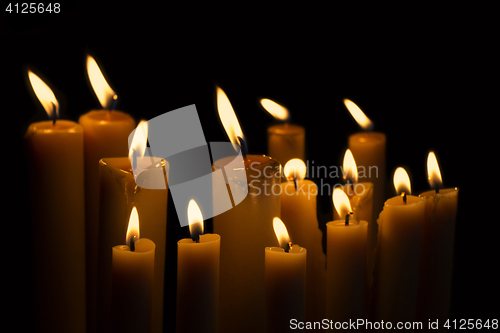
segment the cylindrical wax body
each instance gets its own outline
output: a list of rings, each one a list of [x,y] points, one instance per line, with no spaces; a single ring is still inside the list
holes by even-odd
[[[268,128],[268,154],[279,161],[284,166],[291,158],[298,158],[305,161],[305,130],[302,126],[286,123],[273,125]]]
[[[366,304],[366,263],[367,231],[368,223],[364,221],[351,220],[347,227],[344,220],[337,220],[327,223],[327,287],[326,300],[327,308],[326,317],[335,322],[354,321],[365,318]]]
[[[128,246],[124,245],[116,246],[112,248],[112,292],[111,296],[112,316],[112,327],[111,332],[115,333],[138,332],[143,332],[147,333],[152,331],[152,312],[155,252],[155,243],[149,239],[141,238],[135,242],[135,250],[131,252]]]
[[[74,122],[65,120],[57,120],[54,124],[51,120],[30,124],[25,136],[31,166],[31,193],[35,258],[36,326],[38,332],[85,332],[86,326],[85,291],[85,228],[83,140],[83,128]]]
[[[166,224],[168,193],[168,189],[146,189],[136,185],[132,172],[129,158],[105,158],[100,161],[100,199],[99,242],[98,323],[98,328],[102,331],[109,326],[109,298],[111,278],[111,255],[108,250],[115,244],[123,243],[126,232],[132,207],[136,206],[140,219],[141,237],[149,238],[156,243],[155,268],[155,279],[153,303],[153,332],[161,332],[163,320],[163,297],[166,239]],[[166,168],[167,165],[153,165],[152,170],[145,170],[138,176],[147,178],[149,173],[156,179],[156,174],[164,171],[156,169]]]
[[[245,164],[248,187],[248,194],[240,203],[231,209],[213,218],[213,231],[222,237],[221,249],[220,298],[219,328],[222,333],[238,331],[243,332],[262,332],[264,328],[264,270],[264,257],[261,250],[277,241],[272,224],[273,218],[280,216],[280,169],[278,161],[270,157],[262,155],[246,155]],[[225,167],[229,160],[222,159],[215,162],[213,166],[215,170]]]
[[[298,245],[293,245],[289,252],[285,252],[283,248],[277,247],[265,247],[265,282],[266,298],[265,296],[266,324],[265,331],[270,333],[289,332],[290,328],[290,320],[295,318],[299,322],[304,322],[305,318],[306,276],[306,267],[307,249]]]
[[[178,253],[177,266],[177,316],[176,325],[178,333],[195,332],[218,332],[219,286],[220,258],[220,249],[221,237],[216,234],[205,234],[200,236],[198,243],[189,238],[180,240],[177,244]]]
[[[316,184],[309,180],[302,180],[297,182],[297,191],[292,180],[281,184],[282,189],[281,194],[281,219],[286,222],[287,229],[291,239],[295,242],[302,245],[307,249],[309,256],[307,265],[306,294],[306,321],[321,321],[325,316],[326,269],[326,257],[322,247],[322,233],[318,225],[316,205],[316,199],[318,192]]]

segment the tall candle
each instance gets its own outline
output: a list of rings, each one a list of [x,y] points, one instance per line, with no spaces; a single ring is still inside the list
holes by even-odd
[[[261,105],[276,119],[283,121],[284,122],[268,127],[268,154],[279,161],[284,166],[290,159],[297,158],[305,161],[305,130],[301,125],[290,124],[290,113],[286,108],[275,102],[269,99],[261,99]]]
[[[101,200],[100,204],[99,243],[99,273],[98,296],[98,313],[99,327],[109,327],[108,321],[110,308],[109,297],[111,278],[111,255],[108,248],[120,242],[120,235],[124,234],[127,227],[128,218],[127,213],[135,205],[141,217],[141,231],[142,235],[154,241],[156,245],[154,290],[153,303],[153,332],[161,332],[163,320],[163,296],[166,238],[166,224],[168,193],[168,189],[146,189],[139,186],[135,183],[129,158],[123,157],[121,158],[105,158],[100,161],[100,190]],[[151,178],[156,179],[159,173],[168,172],[168,165],[162,161],[144,170],[139,176],[145,179]]]
[[[339,216],[343,216],[345,218],[327,223],[327,291],[326,295],[327,301],[326,318],[338,322],[361,319],[366,318],[366,287],[367,231],[368,223],[364,221],[357,221],[351,218],[352,210],[348,196],[340,189],[335,189],[333,195],[334,205]]]
[[[188,207],[188,219],[191,238],[181,239],[177,244],[177,314],[176,325],[178,333],[191,332],[218,332],[219,287],[220,251],[221,236],[216,234],[203,234],[203,216],[195,200],[190,200]]]
[[[99,237],[98,233],[99,191],[99,159],[106,157],[118,157],[127,156],[128,150],[127,143],[128,136],[135,127],[135,120],[129,115],[120,111],[111,110],[116,101],[116,95],[106,81],[93,57],[87,55],[87,70],[91,84],[103,108],[102,110],[93,110],[81,116],[78,121],[84,130],[85,181],[86,230],[87,290],[87,304],[89,329],[94,331],[96,326],[98,249],[97,245]]]
[[[434,190],[424,192],[419,196],[425,199],[425,219],[423,233],[419,282],[417,316],[419,320],[438,319],[440,323],[446,321],[449,317],[453,261],[453,252],[455,228],[457,210],[458,188],[440,189],[443,183],[435,155],[432,151],[428,156],[427,167],[430,185]]]
[[[279,191],[271,191],[280,184],[280,166],[278,161],[270,157],[262,155],[245,155],[245,161],[246,183],[248,187],[248,194],[240,203],[231,209],[213,218],[213,230],[225,240],[221,244],[220,299],[219,327],[221,332],[262,332],[264,328],[264,269],[264,257],[261,250],[274,242],[275,238],[272,225],[272,221],[275,216],[280,216],[280,202]],[[243,145],[242,150],[245,146],[244,137],[229,100],[222,90],[218,87],[218,108],[221,119],[232,143]],[[232,157],[215,161],[213,165],[214,170],[231,168]]]
[[[281,247],[265,247],[265,282],[266,298],[265,296],[266,323],[265,332],[275,333],[280,332],[289,332],[290,324],[291,319],[295,319],[299,322],[304,322],[305,318],[306,274],[307,249],[296,244],[292,244],[286,228],[282,221],[278,218],[273,219],[273,227]]]
[[[394,175],[394,182],[397,192],[404,195],[394,197],[387,200],[378,220],[379,227],[374,276],[374,319],[394,322],[399,321],[413,321],[415,317],[420,259],[425,207],[425,199],[411,195],[409,178],[404,168],[398,168]]]
[[[37,122],[30,125],[25,135],[30,167],[30,188],[34,238],[33,243],[35,263],[36,322],[37,332],[86,332],[85,293],[85,272],[84,195],[83,142],[83,128],[75,122],[64,120],[57,120],[59,105],[50,88],[35,74],[29,71],[29,79],[37,96],[52,120]]]
[[[281,216],[283,220],[287,222],[287,229],[293,240],[308,249],[309,257],[307,267],[306,290],[306,321],[321,321],[325,316],[326,269],[326,257],[322,247],[322,233],[318,225],[316,206],[316,199],[318,192],[316,184],[309,180],[304,180],[306,172],[306,167],[303,161],[298,159],[290,159],[284,168],[284,174],[288,181],[281,184]]]
[[[366,131],[356,133],[349,136],[348,142],[348,146],[354,157],[359,170],[359,178],[362,178],[364,181],[372,183],[374,187],[373,204],[373,211],[372,220],[376,222],[378,212],[382,211],[385,195],[385,178],[386,168],[385,164],[386,156],[386,138],[385,134],[371,131],[373,127],[372,123],[355,103],[345,98],[344,103],[357,122]]]
[[[152,324],[152,308],[154,271],[155,243],[149,239],[145,238],[140,238],[139,223],[139,216],[136,208],[134,207],[131,213],[126,235],[126,245],[113,246],[112,251],[112,327],[111,332],[121,333],[130,332],[151,332]]]

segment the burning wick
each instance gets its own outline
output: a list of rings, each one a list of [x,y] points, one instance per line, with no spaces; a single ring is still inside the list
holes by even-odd
[[[133,235],[130,240],[130,251],[133,252],[135,251],[135,243],[137,239],[137,236],[135,235]]]
[[[247,153],[248,155],[248,150],[246,142],[242,137],[238,136],[237,137],[237,138],[239,142],[243,157],[246,159]]]
[[[349,226],[349,219],[352,214],[353,216],[353,212],[348,212],[350,213],[346,214],[345,221],[345,226]]]
[[[191,233],[191,237],[194,242],[199,243],[200,236],[203,232],[202,230],[201,223],[196,223],[192,226]]]
[[[288,242],[286,245],[284,250],[288,253],[290,249],[291,249],[293,245],[292,246],[292,242]]]
[[[55,125],[57,117],[56,106],[54,102],[51,102],[53,109],[52,115],[53,125]]]
[[[115,93],[115,95],[113,95],[112,99],[113,101],[109,110],[110,112],[114,110],[116,107],[118,101],[118,97]]]
[[[404,204],[408,203],[407,202],[407,197],[406,192],[403,192],[400,194],[403,199]]]

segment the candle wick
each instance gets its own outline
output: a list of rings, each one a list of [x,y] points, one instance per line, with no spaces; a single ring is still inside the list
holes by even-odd
[[[237,138],[239,142],[243,157],[246,159],[247,153],[248,155],[248,150],[246,142],[242,137],[238,136],[237,137]]]
[[[353,216],[353,212],[348,212],[350,213],[346,214],[345,221],[345,226],[349,226],[349,219],[352,214]]]
[[[115,93],[115,95],[113,95],[112,99],[113,101],[109,110],[110,112],[114,110],[116,107],[118,101],[118,97]]]
[[[130,251],[133,252],[135,251],[135,243],[137,236],[135,235],[131,237],[130,242]]]
[[[135,171],[137,168],[137,154],[135,148],[132,148],[132,169],[135,173]]]
[[[439,186],[436,186],[435,189],[436,194],[439,194]]]
[[[53,110],[51,111],[53,111],[52,114],[53,125],[55,125],[57,117],[56,106],[54,102],[51,102]]]
[[[403,199],[404,204],[408,203],[407,202],[407,197],[406,192],[402,192],[401,195]]]
[[[293,180],[296,193],[298,189],[297,182],[297,178],[293,177]]]
[[[291,249],[293,245],[292,246],[292,242],[288,242],[287,244],[286,242],[285,248],[286,249],[284,249],[286,253],[288,253],[290,249]]]

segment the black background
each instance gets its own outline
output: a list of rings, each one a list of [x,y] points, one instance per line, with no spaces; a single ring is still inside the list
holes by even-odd
[[[87,79],[85,60],[87,52],[94,55],[110,84],[120,98],[117,108],[129,113],[137,120],[148,119],[189,104],[196,104],[207,141],[228,141],[216,111],[215,94],[216,84],[223,88],[231,101],[247,139],[250,153],[266,153],[266,128],[275,121],[257,104],[260,98],[270,98],[289,108],[293,122],[305,126],[307,157],[317,165],[339,165],[347,144],[347,136],[360,130],[343,105],[342,98],[351,98],[373,120],[376,130],[387,134],[387,179],[391,180],[396,166],[404,166],[409,170],[414,194],[427,190],[426,159],[430,149],[436,152],[446,187],[460,187],[456,236],[451,318],[498,318],[498,311],[492,311],[499,295],[496,273],[498,266],[498,217],[495,210],[497,201],[495,156],[498,152],[495,118],[498,109],[497,24],[488,14],[489,8],[340,8],[335,6],[303,5],[269,6],[255,3],[226,7],[222,5],[185,3],[182,7],[146,2],[104,6],[97,2],[74,1],[67,4],[63,1],[61,14],[8,14],[2,7],[1,69],[1,111],[4,116],[3,135],[5,210],[15,210],[4,218],[6,247],[2,252],[6,260],[4,272],[9,278],[11,310],[30,319],[32,290],[23,277],[32,274],[30,258],[29,185],[23,136],[28,124],[45,117],[27,82],[26,68],[32,68],[49,82],[62,106],[62,118],[76,120],[81,114],[100,107]],[[188,235],[188,230],[175,223],[175,210],[169,205],[167,276],[173,279],[166,291],[167,304],[175,304],[175,241]],[[320,196],[318,210],[320,226],[331,219],[331,198]],[[176,315],[170,310],[165,318],[170,322]],[[28,327],[30,320],[19,323]]]

